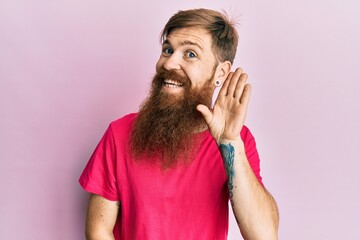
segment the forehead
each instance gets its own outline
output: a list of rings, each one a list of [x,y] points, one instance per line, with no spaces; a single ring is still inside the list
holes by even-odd
[[[195,27],[192,27],[188,28],[181,28],[172,30],[166,38],[164,42],[164,43],[168,43],[172,45],[195,45],[202,49],[203,50],[211,50],[212,43],[212,39],[210,33],[206,30],[202,28]]]

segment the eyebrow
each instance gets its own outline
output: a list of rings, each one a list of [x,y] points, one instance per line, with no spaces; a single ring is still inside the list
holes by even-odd
[[[180,45],[183,46],[189,45],[194,46],[196,46],[202,50],[203,50],[203,47],[199,44],[195,42],[189,41],[191,40],[187,40],[180,42]],[[168,39],[164,40],[163,44],[167,44],[172,45]]]

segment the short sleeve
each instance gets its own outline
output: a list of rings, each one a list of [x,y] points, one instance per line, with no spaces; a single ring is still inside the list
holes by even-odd
[[[254,138],[249,129],[245,126],[244,126],[241,132],[241,137],[244,143],[246,155],[249,163],[255,175],[259,182],[263,185],[262,178],[260,174],[260,160],[258,152],[256,147],[256,143]]]
[[[113,133],[110,125],[103,136],[92,155],[80,177],[79,182],[82,187],[87,191],[94,194],[100,195],[109,200],[116,201],[118,200],[117,188],[116,173],[116,150]]]

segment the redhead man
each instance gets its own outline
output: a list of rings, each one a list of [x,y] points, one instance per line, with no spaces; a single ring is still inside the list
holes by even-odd
[[[94,152],[80,178],[80,184],[90,195],[86,224],[86,235],[88,240],[103,239],[145,239],[227,239],[228,229],[228,201],[230,201],[240,232],[245,239],[277,239],[278,225],[278,210],[274,199],[264,186],[260,175],[259,158],[254,138],[248,128],[244,125],[251,88],[246,82],[247,74],[241,69],[231,70],[238,42],[238,36],[233,24],[223,13],[207,9],[191,9],[177,13],[169,19],[162,32],[162,51],[156,66],[156,71],[149,96],[140,108],[139,112],[127,115],[111,123]],[[212,96],[216,88],[220,88],[216,101],[212,107]]]

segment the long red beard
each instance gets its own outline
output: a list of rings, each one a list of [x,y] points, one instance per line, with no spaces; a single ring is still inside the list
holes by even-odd
[[[160,70],[153,78],[151,91],[149,96],[140,108],[137,118],[132,127],[130,142],[131,151],[134,157],[139,160],[154,161],[160,160],[162,167],[167,168],[174,166],[179,162],[188,163],[195,155],[200,143],[200,139],[196,138],[195,133],[205,128],[206,125],[201,114],[196,110],[196,106],[200,103],[210,107],[214,88],[211,83],[212,75],[208,82],[200,89],[195,89],[191,88],[191,81],[186,77],[179,76],[175,71]],[[184,92],[177,95],[165,92],[161,90],[164,83],[164,79],[173,79],[183,84]]]

